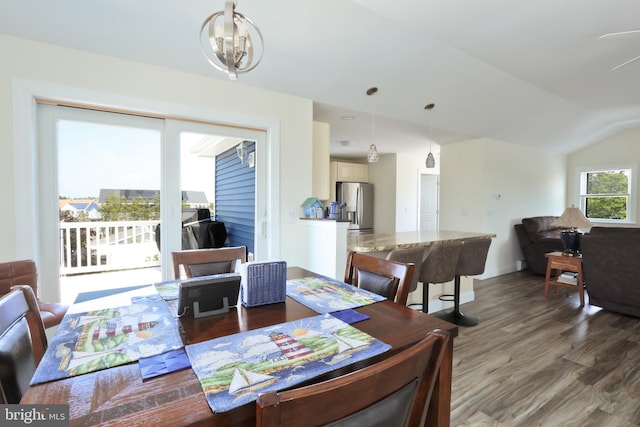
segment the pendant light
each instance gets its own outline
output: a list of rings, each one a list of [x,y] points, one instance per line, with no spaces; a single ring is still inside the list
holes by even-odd
[[[431,145],[432,141],[431,134],[431,120],[429,120],[428,136],[429,138],[429,152],[428,154],[425,162],[426,168],[434,168],[435,166],[435,159],[431,151]],[[430,103],[425,106],[424,109],[431,111],[435,107],[435,103]]]
[[[379,159],[379,155],[376,146],[373,142],[375,141],[374,135],[375,131],[374,126],[374,116],[373,99],[372,97],[371,106],[371,140],[372,142],[369,148],[367,159],[369,163],[376,163]],[[377,87],[371,87],[365,92],[369,96],[373,96],[378,91]]]

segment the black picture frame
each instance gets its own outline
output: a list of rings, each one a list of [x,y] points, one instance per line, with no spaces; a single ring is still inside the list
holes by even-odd
[[[241,275],[232,273],[230,274],[223,274],[181,282],[179,285],[177,313],[179,317],[186,316],[192,316],[197,318],[226,313],[229,312],[229,308],[237,305],[240,289]]]

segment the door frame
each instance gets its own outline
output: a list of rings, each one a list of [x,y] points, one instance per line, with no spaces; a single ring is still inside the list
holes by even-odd
[[[40,254],[40,248],[52,244],[42,241],[41,225],[32,218],[40,210],[39,196],[40,188],[38,168],[37,103],[41,100],[58,102],[62,104],[83,106],[96,109],[126,111],[143,115],[214,124],[236,128],[247,128],[265,132],[265,162],[267,166],[263,172],[264,186],[258,194],[266,200],[264,212],[256,212],[259,224],[258,233],[264,241],[265,253],[260,255],[260,259],[275,259],[279,257],[279,239],[280,181],[279,177],[280,127],[279,121],[257,116],[241,116],[237,114],[183,104],[136,98],[117,94],[31,81],[15,80],[13,84],[13,136],[15,204],[16,244],[15,252],[18,259],[33,259],[38,266],[40,279],[40,296],[45,300],[60,301],[59,276],[59,264],[57,260]]]
[[[417,228],[419,231],[423,231],[422,226],[421,216],[422,212],[422,177],[425,175],[433,176],[435,179],[436,204],[435,211],[435,230],[439,229],[439,214],[440,184],[439,186],[440,175],[437,173],[428,172],[428,169],[420,169],[418,176],[418,193],[417,216]]]

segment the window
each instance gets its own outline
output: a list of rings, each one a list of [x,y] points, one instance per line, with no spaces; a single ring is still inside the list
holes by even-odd
[[[587,218],[593,221],[624,222],[629,222],[633,221],[632,210],[632,169],[614,169],[590,170],[580,172],[580,199],[581,209]]]

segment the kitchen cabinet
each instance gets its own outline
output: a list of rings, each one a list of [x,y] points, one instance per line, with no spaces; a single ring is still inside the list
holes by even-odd
[[[346,181],[347,182],[360,182],[364,183],[368,182],[368,165],[366,164],[355,163],[339,161],[332,161],[330,171],[330,200],[336,200],[336,196],[335,192],[336,188],[336,182]]]
[[[368,165],[364,164],[344,162],[334,161],[336,162],[331,162],[332,168],[332,172],[335,172],[335,181],[360,182],[368,183]]]
[[[330,160],[329,156],[330,150],[330,126],[326,123],[313,121],[312,158],[312,196],[322,200],[330,200]]]

